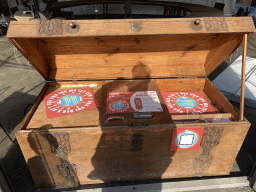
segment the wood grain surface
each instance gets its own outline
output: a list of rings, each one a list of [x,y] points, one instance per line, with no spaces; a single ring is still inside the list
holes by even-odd
[[[151,71],[150,78],[183,77],[206,77],[226,59],[242,42],[244,33],[252,33],[255,29],[251,17],[231,17],[225,18],[228,29],[217,28],[212,31],[204,28],[206,22],[213,22],[212,25],[217,25],[213,21],[219,22],[222,18],[214,19],[209,18],[200,18],[201,31],[190,27],[194,24],[195,19],[190,18],[170,19],[115,20],[83,20],[71,21],[80,25],[80,31],[75,34],[66,34],[65,27],[69,21],[62,20],[63,30],[62,35],[44,36],[33,33],[39,29],[39,21],[19,22],[11,22],[8,32],[8,37],[35,67],[42,75],[46,80],[84,80],[107,79],[114,79],[123,78],[127,79],[138,78],[146,78],[145,73],[139,73],[136,77],[133,72],[134,68],[143,69],[144,65]],[[141,22],[142,30],[138,32],[133,31],[127,26],[134,22]]]
[[[47,126],[40,130],[37,130],[37,136],[33,135],[34,133],[27,134],[23,133],[19,133],[18,139],[23,151],[26,160],[35,180],[42,186],[64,186],[65,179],[57,172],[56,167],[60,162],[52,152],[45,134],[50,134],[53,136],[63,131],[69,135],[69,141],[71,149],[68,155],[69,161],[76,166],[76,175],[81,185],[86,184],[105,183],[103,182],[149,179],[160,179],[186,177],[196,177],[195,163],[195,159],[201,156],[204,148],[200,147],[199,150],[177,151],[170,151],[173,128],[172,126],[153,126],[147,127],[123,127],[118,129],[108,128],[90,128],[55,129],[47,129]],[[250,124],[247,122],[234,122],[232,123],[211,123],[189,124],[177,124],[176,127],[216,127],[214,128],[222,127],[223,131],[218,145],[212,148],[210,155],[212,159],[208,168],[203,172],[203,176],[228,175],[231,168],[248,130]],[[50,179],[39,182],[42,177],[39,177],[40,170],[36,169],[31,161],[39,158],[44,160],[41,165],[52,175],[50,176],[45,174],[44,177],[52,178],[53,182]],[[35,146],[29,147],[34,139],[39,143],[33,143]]]
[[[237,119],[238,112],[235,109],[221,93],[214,86],[208,79],[202,78],[183,78],[181,79],[162,79],[126,80],[96,81],[61,82],[47,83],[47,87],[42,92],[39,100],[35,101],[38,106],[34,107],[33,115],[26,127],[27,130],[32,129],[37,129],[42,126],[49,124],[54,128],[80,127],[107,126],[142,125],[165,124],[170,123],[174,120],[198,119],[231,117]],[[43,97],[46,92],[51,92],[59,90],[68,89],[67,85],[72,86],[89,85],[87,86],[93,85],[92,91],[93,91],[101,107],[99,108],[72,114],[49,119],[46,117],[45,104]],[[160,100],[161,105],[164,111],[162,112],[153,112],[153,119],[145,120],[132,119],[132,113],[106,114],[106,99],[109,92],[135,92],[138,91],[156,91]],[[161,92],[174,92],[177,91],[200,91],[218,114],[187,115],[170,115],[166,106],[166,104],[162,97]],[[106,122],[110,117],[121,117],[127,120],[125,123],[123,120],[117,120]]]
[[[70,33],[66,31],[66,25],[68,25],[70,21],[66,20],[62,21],[63,30],[62,35],[56,35],[56,37],[70,37],[75,36],[79,37],[84,36],[118,36],[141,35],[154,35],[177,34],[216,33],[216,32],[227,33],[254,32],[255,28],[252,21],[252,18],[248,16],[249,17],[225,17],[228,26],[228,30],[208,31],[205,28],[205,18],[200,18],[202,27],[202,29],[198,31],[191,28],[191,24],[194,24],[195,18],[175,18],[153,19],[135,19],[105,20],[72,20],[72,22],[77,23],[80,28],[79,32],[75,33]],[[7,36],[8,38],[21,37],[49,37],[47,36],[38,34],[40,23],[40,21],[11,21]],[[131,28],[133,22],[137,22],[141,24],[142,28],[140,31],[133,31]]]
[[[224,27],[216,25],[211,28],[209,21],[218,21],[218,18],[206,18],[148,19],[104,20],[80,20],[72,21],[79,25],[78,33],[68,33],[67,26],[70,21],[62,20],[61,34],[50,36],[39,34],[40,21],[29,21],[11,22],[7,36],[12,42],[26,57],[46,80],[57,80],[46,84],[16,135],[18,141],[36,185],[41,186],[49,186],[58,188],[78,185],[118,181],[205,176],[228,175],[238,152],[248,131],[250,124],[247,120],[239,121],[239,113],[222,94],[206,77],[233,51],[242,43],[242,39],[245,33],[251,34],[255,29],[251,17],[233,17],[225,18]],[[232,117],[233,122],[214,123],[174,124],[160,93],[168,91],[199,91],[203,93],[218,113],[208,117],[225,116]],[[110,116],[106,115],[106,100],[108,92],[139,91],[152,91],[157,91],[164,113],[153,113],[154,119],[138,121],[131,120],[131,114],[124,114],[129,121],[127,125],[122,122],[103,124]],[[92,89],[101,106],[100,108],[51,119],[47,119],[43,97],[44,93],[67,88],[71,86],[92,85]],[[205,127],[205,130],[211,130],[206,137],[205,146],[201,146],[198,150],[176,151],[170,151],[173,129],[183,127]],[[197,159],[207,156],[208,161],[199,168],[201,170],[199,175],[196,166]],[[132,29],[136,21],[142,30],[135,31]],[[199,26],[194,25],[195,19],[200,19]],[[220,135],[215,134],[215,130],[221,130]],[[213,137],[219,137],[219,140],[211,141]],[[207,146],[209,142],[213,142],[212,146]],[[64,79],[66,82],[58,82]]]

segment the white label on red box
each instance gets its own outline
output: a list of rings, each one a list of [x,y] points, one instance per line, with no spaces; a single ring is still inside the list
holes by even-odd
[[[141,91],[139,92],[134,92],[136,93],[130,92],[113,92],[108,94],[107,103],[107,107],[106,112],[109,113],[122,113],[143,112],[162,112],[163,110],[160,102],[156,92],[154,91]]]

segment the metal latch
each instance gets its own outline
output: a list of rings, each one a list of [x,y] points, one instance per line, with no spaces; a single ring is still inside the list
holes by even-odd
[[[133,115],[133,119],[152,119],[153,117],[154,116],[150,113],[134,113]]]

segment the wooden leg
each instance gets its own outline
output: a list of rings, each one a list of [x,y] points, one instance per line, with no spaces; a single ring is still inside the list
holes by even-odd
[[[247,44],[247,34],[244,34],[244,40],[243,47],[242,64],[241,81],[241,88],[240,105],[240,119],[241,121],[244,120],[244,100],[245,84],[245,76],[246,60]]]

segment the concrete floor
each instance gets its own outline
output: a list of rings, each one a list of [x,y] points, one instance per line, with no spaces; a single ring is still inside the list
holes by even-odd
[[[45,81],[41,76],[31,65],[4,36],[0,38],[0,162],[4,170],[5,175],[8,177],[8,182],[14,192],[50,191],[50,189],[38,189],[35,187],[21,151],[16,140],[14,135],[23,119],[43,87]],[[252,124],[248,134],[234,165],[230,176],[224,177],[227,178],[249,176],[256,160],[256,156],[255,149],[256,143],[254,139],[256,135],[256,119],[255,121],[256,110],[247,106],[245,109],[245,116]],[[251,191],[251,187],[247,186],[233,188],[202,190],[208,192],[240,192]],[[232,103],[239,109],[239,103]],[[112,185],[104,185],[108,187]],[[192,179],[187,179],[188,181]]]

